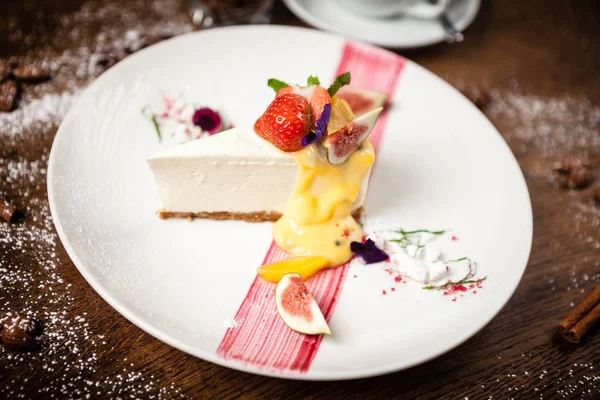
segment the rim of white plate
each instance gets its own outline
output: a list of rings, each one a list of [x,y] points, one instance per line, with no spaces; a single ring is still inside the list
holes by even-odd
[[[520,176],[529,211],[530,218],[525,222],[529,239],[527,256],[523,261],[523,269],[518,279],[510,290],[510,295],[485,318],[463,334],[461,338],[454,345],[411,363],[398,362],[365,371],[345,372],[341,373],[334,371],[309,376],[302,374],[289,374],[264,370],[220,358],[216,353],[210,353],[186,344],[182,341],[173,338],[166,332],[146,322],[127,306],[120,304],[79,258],[65,233],[54,200],[54,166],[57,161],[54,150],[65,135],[63,127],[68,120],[76,117],[77,108],[84,96],[117,72],[118,66],[106,71],[87,87],[68,112],[60,126],[54,139],[48,162],[47,185],[49,206],[58,235],[65,250],[79,271],[90,285],[107,303],[128,320],[143,330],[161,341],[186,353],[221,366],[249,373],[271,377],[298,380],[325,381],[367,378],[407,369],[434,359],[458,347],[472,337],[490,322],[510,300],[522,278],[529,259],[533,237],[533,217],[529,192],[522,172]],[[184,36],[217,34],[218,30],[264,30],[271,31],[281,29],[295,31],[301,34],[311,34],[338,39],[340,48],[346,39],[339,35],[307,28],[266,25],[262,26],[236,26],[197,32],[191,32],[165,41],[136,53],[121,62],[128,63],[155,46],[165,44]],[[434,74],[410,60],[405,61],[422,70],[447,88],[461,94],[457,90]],[[519,170],[518,162],[503,138],[502,142]],[[489,127],[501,138],[500,134],[486,117]],[[466,103],[480,113],[478,109],[465,98]]]

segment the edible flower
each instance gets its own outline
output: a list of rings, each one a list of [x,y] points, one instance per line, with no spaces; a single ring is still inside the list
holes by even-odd
[[[219,132],[222,126],[222,120],[219,114],[213,110],[207,107],[196,109],[192,117],[192,121],[195,126],[199,126],[202,130],[208,132],[210,136]]]
[[[305,146],[309,145],[318,141],[322,138],[327,129],[327,125],[329,121],[331,113],[331,104],[327,103],[323,108],[323,110],[319,118],[316,122],[316,126],[315,133],[311,132],[302,139],[302,145]]]
[[[367,239],[364,243],[356,242],[351,242],[351,251],[355,254],[360,257],[364,260],[366,264],[369,264],[381,262],[387,260],[389,257],[384,251],[378,248],[373,240]]]

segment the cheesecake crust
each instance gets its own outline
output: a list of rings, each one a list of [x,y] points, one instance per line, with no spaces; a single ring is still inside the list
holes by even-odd
[[[278,220],[283,215],[278,212],[252,212],[248,213],[232,212],[200,212],[196,213],[186,212],[178,212],[158,211],[157,213],[160,219],[181,218],[187,218],[188,220],[199,219],[226,220],[242,220],[248,222],[266,222],[270,221],[273,222]],[[363,212],[363,207],[361,207],[352,212],[352,216],[357,220],[360,220]]]

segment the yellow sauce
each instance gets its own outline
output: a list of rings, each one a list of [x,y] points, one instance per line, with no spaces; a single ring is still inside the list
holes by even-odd
[[[363,231],[351,215],[353,204],[358,197],[363,179],[375,160],[374,148],[367,139],[360,148],[351,155],[343,164],[337,165],[330,164],[324,156],[319,153],[318,144],[311,145],[295,153],[294,156],[300,168],[297,177],[293,194],[282,217],[275,224],[273,230],[274,239],[280,248],[294,256],[315,255],[327,257],[333,266],[341,265],[351,259],[353,255],[350,249],[350,243],[354,241],[362,242]]]

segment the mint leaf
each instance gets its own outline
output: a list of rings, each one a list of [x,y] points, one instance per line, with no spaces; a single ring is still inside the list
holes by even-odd
[[[307,86],[318,85],[320,84],[320,81],[318,77],[316,76],[312,76],[311,74],[307,80]]]
[[[330,96],[333,97],[341,87],[342,87],[349,84],[351,80],[350,72],[346,72],[337,76],[335,80],[330,86],[327,90]]]
[[[289,86],[291,86],[286,83],[280,80],[273,78],[272,78],[268,80],[268,86],[270,87],[276,92],[285,87]]]

